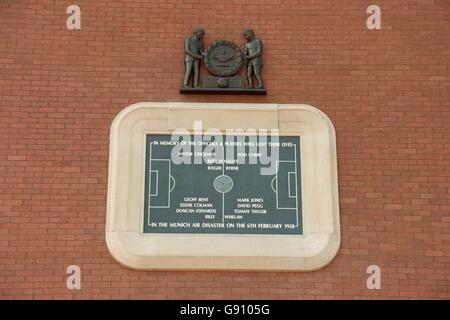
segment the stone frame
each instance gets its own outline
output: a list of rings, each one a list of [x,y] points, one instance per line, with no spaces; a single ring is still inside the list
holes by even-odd
[[[106,243],[111,254],[120,264],[134,269],[155,270],[263,270],[307,271],[319,269],[330,263],[337,253],[340,245],[340,230],[335,130],[329,118],[319,110],[311,106],[300,104],[195,103],[167,102],[142,102],[127,107],[118,114],[112,123],[110,137],[106,232]],[[197,234],[143,234],[145,134],[169,134],[177,128],[193,129],[193,122],[203,120],[203,129],[215,128],[221,130],[229,128],[279,129],[281,135],[300,135],[302,176],[303,235],[263,235]]]

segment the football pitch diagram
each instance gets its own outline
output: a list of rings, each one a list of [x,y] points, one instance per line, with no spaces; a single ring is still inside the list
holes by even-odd
[[[146,140],[144,222],[144,233],[214,233],[237,234],[302,234],[300,146],[300,137],[288,136],[279,137],[279,141],[273,143],[268,136],[267,143],[272,143],[264,152],[271,154],[273,163],[261,163],[262,151],[247,145],[240,149],[234,146],[233,155],[240,153],[241,158],[239,162],[230,157],[225,146],[217,145],[215,150],[221,150],[221,156],[198,163],[193,160],[188,163],[175,164],[171,159],[173,149],[178,142],[172,141],[170,135],[147,135]],[[207,153],[205,148],[196,149],[192,146],[192,151],[186,154],[201,156]],[[263,175],[261,169],[270,167],[276,168],[272,174]],[[237,146],[238,141],[249,141],[248,136],[244,138],[235,136],[231,139]]]

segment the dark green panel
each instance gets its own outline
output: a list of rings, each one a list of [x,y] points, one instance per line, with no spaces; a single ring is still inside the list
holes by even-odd
[[[297,235],[302,234],[302,217],[300,155],[300,136],[279,136],[277,142],[270,137],[246,136],[226,136],[222,141],[221,137],[195,135],[173,138],[169,135],[150,135],[146,137],[144,219],[143,233],[201,233],[240,234],[262,234]],[[269,159],[272,159],[274,170],[268,174],[261,174],[261,169],[270,167]],[[173,161],[172,152],[175,156],[184,155],[184,162]],[[265,150],[262,146],[268,146]]]

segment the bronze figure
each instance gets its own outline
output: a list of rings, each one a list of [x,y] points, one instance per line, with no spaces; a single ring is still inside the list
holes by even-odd
[[[189,87],[189,80],[192,73],[192,69],[194,69],[193,85],[194,89],[198,87],[199,77],[200,62],[202,59],[204,54],[203,51],[203,44],[202,39],[205,33],[203,29],[199,28],[193,31],[193,35],[185,40],[185,54],[186,52],[185,61],[185,65],[186,69],[183,83],[183,87]]]
[[[252,29],[247,29],[242,33],[247,42],[245,45],[244,54],[244,60],[247,60],[247,72],[248,88],[253,89],[253,73],[258,81],[257,89],[263,89],[264,87],[263,81],[261,75],[261,70],[263,65],[262,60],[263,44],[261,40],[256,37]]]

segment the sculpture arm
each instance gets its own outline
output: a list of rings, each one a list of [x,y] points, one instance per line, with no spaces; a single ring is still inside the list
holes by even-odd
[[[201,55],[199,55],[190,51],[189,46],[189,39],[186,39],[185,44],[185,53],[195,59],[200,59],[202,58]]]
[[[243,58],[246,59],[248,58],[249,52],[247,45],[245,45],[243,53]]]
[[[262,56],[263,46],[261,41],[259,40],[257,41],[256,42],[256,51],[253,55],[249,55],[248,54],[247,59],[250,59],[249,60],[257,57]]]
[[[204,46],[202,42],[201,50],[200,53],[202,57],[203,57],[207,55],[207,52],[204,51]]]

